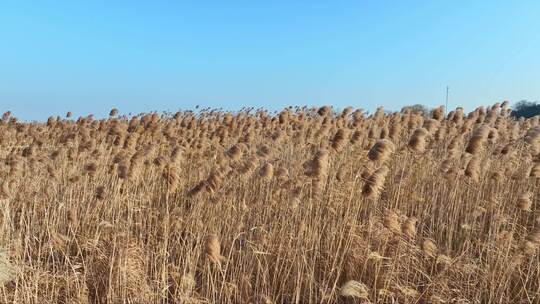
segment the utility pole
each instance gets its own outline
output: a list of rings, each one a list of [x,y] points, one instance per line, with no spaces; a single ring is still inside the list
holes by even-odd
[[[446,94],[445,109],[445,115],[446,117],[448,111],[448,107],[449,91],[449,86],[446,86]]]

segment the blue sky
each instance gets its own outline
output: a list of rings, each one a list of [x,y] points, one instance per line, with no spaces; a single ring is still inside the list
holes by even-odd
[[[502,100],[540,100],[540,1],[191,1],[19,1],[1,0],[0,5],[0,111],[11,110],[17,117],[27,120],[42,120],[51,115],[62,115],[69,110],[76,116],[93,113],[102,117],[113,107],[118,107],[121,113],[189,109],[197,105],[235,110],[245,106],[263,106],[273,110],[290,105],[315,105],[330,104],[342,108],[349,105],[371,110],[380,105],[391,110],[398,110],[404,105],[418,103],[434,106],[444,103],[445,86],[450,85],[450,107],[463,106],[468,110]]]

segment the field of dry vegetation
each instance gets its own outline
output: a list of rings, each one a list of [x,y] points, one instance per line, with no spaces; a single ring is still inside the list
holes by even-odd
[[[540,179],[540,126],[538,117],[524,121],[511,118],[507,102],[465,113],[459,108],[446,114],[441,107],[426,115],[404,111],[387,115],[381,108],[370,116],[350,108],[337,112],[331,109],[288,108],[277,114],[247,109],[234,114],[209,110],[171,114],[145,114],[132,117],[119,116],[114,108],[109,119],[77,118],[51,118],[45,123],[20,123],[6,112],[0,123],[0,303],[417,303],[540,303],[540,206],[537,199]]]

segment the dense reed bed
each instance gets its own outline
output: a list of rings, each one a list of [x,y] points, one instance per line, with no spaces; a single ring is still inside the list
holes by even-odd
[[[540,169],[540,126],[538,118],[519,120],[511,118],[507,102],[465,113],[459,108],[445,115],[443,107],[428,113],[385,113],[381,107],[372,116],[351,108],[338,112],[327,106],[318,109],[289,108],[275,114],[249,108],[236,113],[207,110],[169,114],[143,114],[132,117],[120,116],[114,108],[108,119],[96,120],[92,116],[77,118],[51,118],[45,123],[20,123],[7,112],[0,121],[0,303],[540,303],[540,210],[538,200]]]

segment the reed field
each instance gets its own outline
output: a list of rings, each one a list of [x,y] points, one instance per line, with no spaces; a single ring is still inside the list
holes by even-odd
[[[114,108],[107,120],[88,117],[52,117],[45,123],[20,123],[6,111],[0,123],[0,303],[265,303],[540,303],[540,208],[538,195],[540,182],[540,119],[517,120],[511,116],[508,101],[466,113],[460,108],[446,113],[441,106],[428,113],[402,112],[388,113],[381,108],[371,115],[351,108],[288,108],[278,113],[252,109],[231,113],[209,109],[172,113],[123,116]]]

